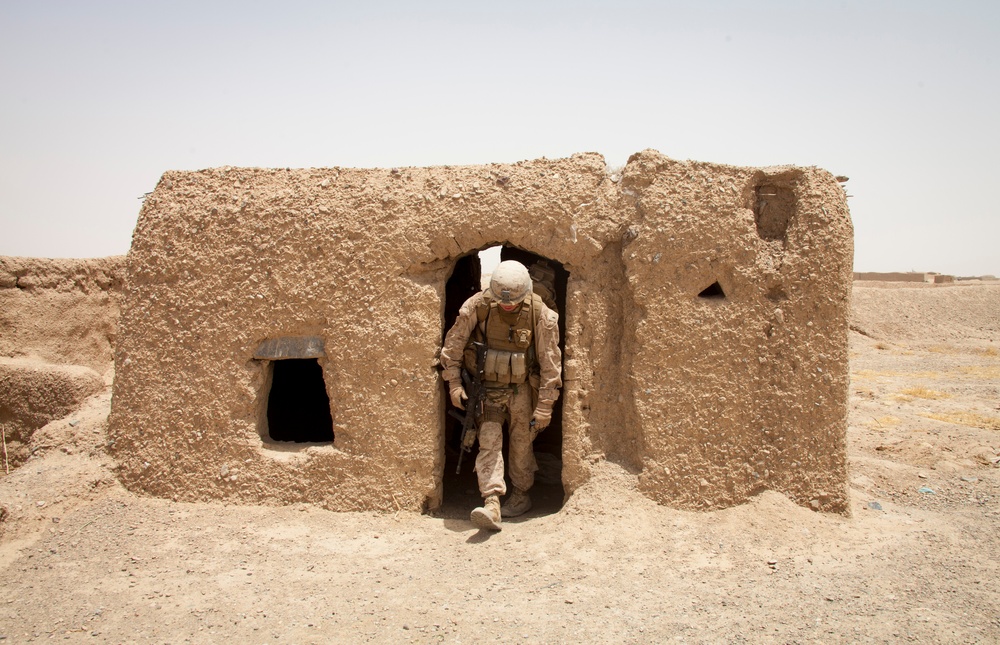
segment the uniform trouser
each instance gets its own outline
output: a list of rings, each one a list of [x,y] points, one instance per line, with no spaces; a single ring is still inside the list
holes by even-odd
[[[536,433],[530,426],[530,421],[533,415],[532,400],[532,390],[529,385],[523,384],[510,394],[505,406],[509,417],[510,444],[509,448],[510,470],[510,478],[515,488],[526,491],[532,487],[537,466],[532,445]],[[502,422],[493,420],[487,414],[487,420],[482,421],[479,431],[479,450],[476,461],[476,469],[480,491],[483,498],[493,495],[504,495],[506,491],[504,472]],[[490,403],[496,408],[498,402]]]

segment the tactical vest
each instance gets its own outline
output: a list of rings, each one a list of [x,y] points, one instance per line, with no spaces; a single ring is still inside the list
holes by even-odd
[[[517,312],[505,313],[487,292],[482,304],[477,307],[477,324],[470,340],[486,343],[487,351],[484,381],[502,384],[523,384],[537,365],[534,339],[534,333],[543,305],[542,300],[534,293]],[[466,368],[475,370],[475,352],[470,343],[464,354]]]

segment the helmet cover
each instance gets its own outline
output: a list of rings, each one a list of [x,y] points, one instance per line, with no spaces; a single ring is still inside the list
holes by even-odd
[[[532,280],[526,267],[518,261],[509,260],[500,262],[492,274],[490,284],[490,290],[494,298],[504,305],[516,305],[525,300],[532,293]]]

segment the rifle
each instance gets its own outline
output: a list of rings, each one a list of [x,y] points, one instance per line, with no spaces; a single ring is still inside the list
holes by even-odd
[[[476,352],[476,373],[470,376],[467,370],[462,369],[462,379],[468,398],[465,415],[461,415],[454,409],[449,409],[449,414],[462,423],[462,428],[459,457],[455,475],[460,474],[462,461],[465,453],[470,452],[476,439],[477,432],[475,421],[477,413],[481,414],[481,409],[486,393],[486,389],[483,385],[486,359],[486,343],[472,342]]]

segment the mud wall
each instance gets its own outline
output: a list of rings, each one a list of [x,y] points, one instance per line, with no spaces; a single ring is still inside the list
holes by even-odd
[[[0,257],[0,419],[9,465],[13,468],[27,460],[32,434],[47,423],[71,412],[87,397],[110,385],[113,372],[113,346],[116,334],[125,257],[80,260]]]
[[[753,170],[694,163],[683,164],[646,154],[628,164],[622,189],[636,193],[635,239],[622,251],[637,316],[632,366],[635,404],[643,434],[641,488],[654,500],[691,508],[733,505],[764,489],[776,489],[816,509],[843,510],[845,503],[846,462],[844,444],[848,386],[846,319],[849,311],[853,240],[842,189],[827,175],[814,169],[784,168]]]
[[[921,283],[928,282],[928,274],[924,273],[906,272],[861,272],[853,274],[853,279],[861,281],[878,281],[901,282],[914,282]]]
[[[106,389],[106,384],[97,372],[87,366],[50,364],[30,359],[0,358],[0,424],[4,445],[3,469],[15,468],[27,461],[32,451],[31,441],[36,432],[51,421],[61,418],[78,408],[87,397]]]
[[[506,244],[558,261],[568,272],[563,430],[563,485],[568,495],[587,480],[590,463],[611,458],[639,473],[644,492],[660,502],[694,509],[735,504],[766,487],[780,490],[803,504],[832,511],[845,508],[846,352],[852,234],[843,191],[825,170],[795,168],[754,169],[675,161],[648,150],[633,156],[620,179],[610,177],[599,154],[472,167],[277,170],[238,168],[166,173],[143,206],[128,259],[110,429],[124,482],[135,490],[186,499],[232,499],[252,503],[314,502],[335,509],[431,509],[440,503],[444,454],[444,394],[434,362],[444,328],[445,284],[459,259],[491,245]],[[268,439],[266,400],[278,348],[306,347],[322,369],[335,438],[326,444],[292,444]]]
[[[84,365],[102,374],[113,367],[113,347],[116,337],[120,298],[125,264],[125,256],[94,259],[44,259],[0,256],[0,353],[2,357],[33,357],[49,363]]]

